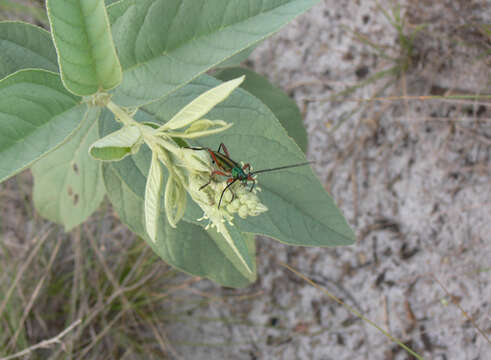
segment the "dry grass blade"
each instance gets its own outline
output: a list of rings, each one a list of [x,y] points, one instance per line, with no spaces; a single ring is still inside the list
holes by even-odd
[[[461,306],[458,302],[451,302],[453,303],[457,306],[465,318],[469,320],[474,328],[484,337],[489,344],[491,344],[491,341],[484,331],[478,326],[472,317],[467,314],[467,313]],[[452,296],[442,282],[433,275],[432,276],[434,279],[440,286],[445,292],[450,299]]]
[[[109,332],[125,313],[128,310],[123,310],[117,314],[96,336],[94,336],[90,344],[86,346],[80,354],[77,354],[77,358],[84,359],[92,348],[102,340],[105,335]]]
[[[110,269],[96,243],[95,239],[91,231],[87,231],[84,233],[88,236],[90,244],[93,250],[107,277],[113,286],[116,291],[121,295],[121,299],[125,307],[125,310],[129,310],[131,307],[129,300],[125,296],[123,291],[121,291],[121,287],[117,280],[115,276]]]
[[[44,283],[52,268],[53,264],[60,249],[63,238],[62,236],[58,236],[58,240],[54,249],[52,252],[48,265],[45,270],[43,275],[41,279],[36,286],[27,305],[24,310],[21,320],[18,324],[24,324],[34,304],[34,303],[38,296],[42,287],[43,287]],[[16,331],[14,335],[9,342],[8,347],[13,347],[16,342],[19,335],[23,328],[23,326],[19,326]]]
[[[41,247],[44,243],[48,237],[51,232],[51,229],[48,229],[41,237],[37,242],[36,246],[31,252],[28,257],[23,264],[21,268],[17,273],[15,278],[8,290],[4,298],[4,299],[0,305],[0,319],[2,318],[3,314],[11,296],[13,292],[18,285],[21,278],[32,262],[36,257]]]

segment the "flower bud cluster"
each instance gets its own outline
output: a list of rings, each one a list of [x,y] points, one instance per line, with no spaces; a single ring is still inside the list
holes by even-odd
[[[238,182],[236,182],[223,193],[222,203],[221,204],[229,214],[233,214],[237,213],[241,218],[246,218],[249,216],[257,216],[263,212],[267,211],[268,209],[265,205],[261,203],[256,193],[261,189],[257,187],[254,187],[253,192],[249,191],[248,186]],[[223,182],[216,185],[217,190],[215,194],[215,202],[218,204],[221,195],[228,183]]]
[[[192,195],[211,206],[220,207],[221,212],[228,218],[231,215],[237,213],[241,218],[245,218],[249,216],[256,216],[268,210],[266,206],[261,203],[256,193],[262,190],[255,185],[253,191],[249,191],[249,187],[237,181],[231,186],[225,189],[229,183],[220,179],[210,178],[210,172],[206,173],[200,172],[190,173],[190,187]]]

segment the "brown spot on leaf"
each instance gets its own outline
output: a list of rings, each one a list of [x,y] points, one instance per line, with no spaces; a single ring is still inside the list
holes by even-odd
[[[77,195],[79,194],[74,194],[73,199],[74,206],[75,205],[77,205],[79,196]]]
[[[67,190],[67,194],[70,196],[72,196],[73,192],[72,188],[69,186],[68,186]]]
[[[76,163],[73,163],[73,171],[78,175],[79,175],[79,171],[78,166]]]

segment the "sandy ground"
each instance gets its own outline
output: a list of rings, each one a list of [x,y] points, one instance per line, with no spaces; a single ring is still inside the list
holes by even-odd
[[[410,68],[399,77],[388,76],[335,101],[324,101],[335,93],[360,83],[376,73],[394,66],[394,62],[378,55],[373,48],[355,38],[353,30],[363,35],[393,57],[399,57],[401,52],[396,30],[387,20],[375,1],[329,1],[318,5],[260,46],[252,55],[249,65],[291,94],[303,111],[309,136],[308,158],[316,161],[315,169],[357,233],[358,241],[354,246],[334,249],[288,247],[269,239],[258,239],[259,281],[252,287],[239,292],[223,289],[218,298],[205,307],[188,309],[187,321],[170,326],[169,335],[182,359],[410,359],[408,354],[378,331],[281,266],[280,262],[288,263],[398,338],[426,359],[491,359],[491,307],[491,224],[491,105],[482,100],[415,100],[409,96],[491,93],[491,58],[482,55],[472,44],[484,44],[486,40],[463,23],[491,23],[491,3],[484,1],[400,1],[408,29],[422,23],[429,23],[422,35],[415,38],[415,53]],[[201,285],[207,293],[217,295],[216,285]],[[381,1],[380,6],[390,12],[395,2]],[[385,97],[382,101],[360,102],[355,100]],[[394,96],[406,96],[404,100],[386,99]],[[458,45],[464,39],[470,46]],[[384,92],[386,82],[392,82]]]
[[[407,353],[376,329],[282,266],[281,261],[291,265],[427,359],[450,360],[491,360],[491,223],[491,102],[483,100],[420,100],[411,96],[462,94],[491,94],[491,74],[490,41],[473,24],[491,24],[491,3],[487,0],[415,0],[399,1],[409,31],[419,24],[429,24],[414,41],[414,53],[407,71],[361,86],[370,77],[395,65],[388,57],[401,57],[401,49],[396,29],[386,20],[381,7],[390,13],[395,1],[344,1],[326,0],[290,24],[255,50],[247,64],[288,92],[297,102],[303,113],[309,137],[308,158],[316,161],[315,170],[356,231],[359,241],[350,247],[328,249],[289,247],[267,238],[258,238],[259,279],[253,286],[242,290],[224,289],[204,279],[181,291],[181,301],[170,301],[162,305],[161,313],[175,316],[165,327],[172,359],[350,359],[412,359]],[[4,210],[4,242],[7,247],[23,249],[22,239],[30,239],[44,232],[23,219]],[[119,247],[119,238],[134,239],[120,224],[105,238],[108,246]],[[356,84],[359,88],[349,95],[332,100],[330,96]],[[26,187],[25,198],[15,200],[17,209],[28,203],[30,188]],[[44,324],[43,313],[30,322]],[[388,58],[366,44],[375,43]],[[68,248],[77,235],[69,234],[66,243]],[[65,298],[60,300],[59,309],[66,309]],[[156,340],[148,330],[149,345]],[[72,255],[67,254],[67,266],[72,264]],[[94,310],[88,306],[82,309],[89,314]],[[15,207],[10,199],[4,208]],[[62,330],[48,329],[53,336]],[[38,274],[29,269],[28,273],[35,278]],[[356,37],[355,33],[364,36],[365,42]],[[382,97],[377,101],[358,101]],[[41,340],[49,335],[41,332]],[[62,274],[71,274],[69,267]]]

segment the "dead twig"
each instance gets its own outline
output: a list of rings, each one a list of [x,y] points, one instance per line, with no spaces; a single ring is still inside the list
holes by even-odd
[[[62,344],[61,339],[73,329],[81,323],[81,319],[78,319],[72,324],[67,328],[56,336],[50,339],[42,341],[39,343],[19,352],[9,356],[0,358],[0,360],[8,360],[21,357],[26,355],[40,348],[45,348],[49,347],[54,344]]]

